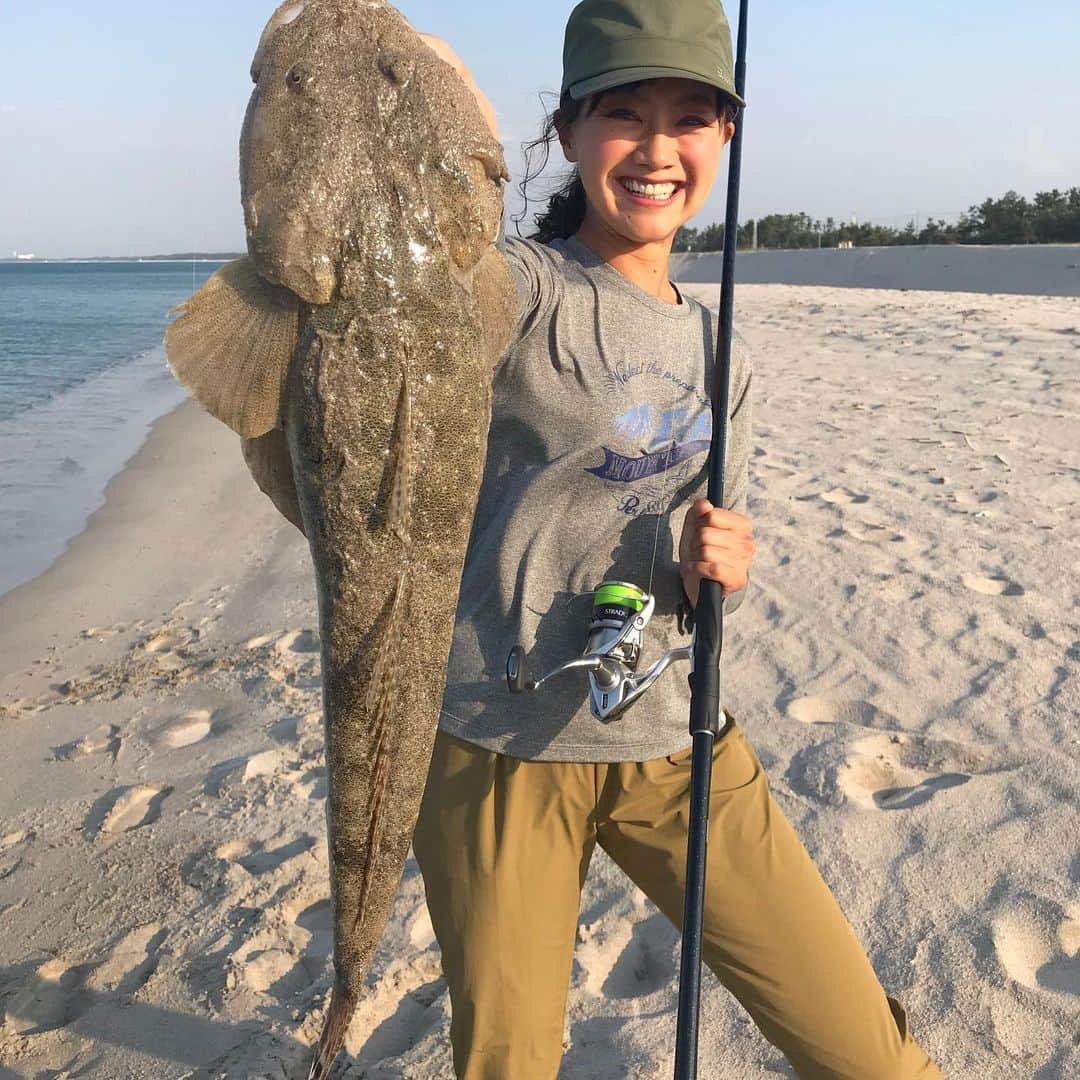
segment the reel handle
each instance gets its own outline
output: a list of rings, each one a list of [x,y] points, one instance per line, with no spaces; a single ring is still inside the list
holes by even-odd
[[[605,657],[600,654],[590,654],[562,664],[538,679],[528,677],[524,647],[519,645],[512,648],[508,656],[506,668],[507,683],[511,693],[536,690],[544,683],[555,676],[574,670],[598,671],[604,668]]]

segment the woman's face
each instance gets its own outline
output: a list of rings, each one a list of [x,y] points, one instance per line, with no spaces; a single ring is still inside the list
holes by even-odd
[[[578,166],[587,197],[586,223],[635,246],[672,241],[678,229],[693,217],[703,205],[716,178],[724,147],[734,132],[734,123],[721,127],[714,88],[690,79],[663,78],[605,92],[595,108],[591,100],[569,128],[559,132],[566,159]],[[652,184],[651,195],[643,186]]]

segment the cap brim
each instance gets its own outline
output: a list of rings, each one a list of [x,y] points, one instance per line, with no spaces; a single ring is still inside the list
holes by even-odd
[[[567,88],[570,95],[574,100],[579,101],[591,94],[623,85],[651,79],[666,78],[679,78],[688,79],[713,86],[722,91],[742,108],[746,107],[746,101],[736,93],[733,86],[725,80],[717,78],[707,78],[698,73],[676,68],[664,67],[633,67],[614,70],[576,83]]]

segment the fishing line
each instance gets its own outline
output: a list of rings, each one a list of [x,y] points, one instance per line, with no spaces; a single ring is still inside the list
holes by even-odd
[[[670,507],[663,502],[657,514],[657,521],[651,560],[648,585],[646,592],[651,595],[653,582],[659,535],[663,519]],[[675,449],[675,442],[674,437],[669,447],[664,472],[668,480],[667,474],[670,470],[671,457]],[[666,481],[664,494],[666,497],[667,487]]]

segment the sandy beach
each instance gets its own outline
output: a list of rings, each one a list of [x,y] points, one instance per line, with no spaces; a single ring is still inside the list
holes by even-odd
[[[885,986],[907,1006],[915,1034],[951,1080],[1066,1080],[1080,1075],[1080,725],[1080,298],[748,284],[737,291],[736,324],[755,351],[755,437],[750,506],[758,548],[749,596],[725,633],[724,701],[749,733],[781,802],[862,939]],[[189,402],[160,420],[82,533],[48,572],[0,599],[0,715],[6,778],[0,793],[0,1078],[300,1077],[331,981],[317,621],[307,545],[248,478],[235,437]],[[678,935],[599,851],[584,890],[566,1028],[564,1080],[670,1077],[675,1018]],[[451,1079],[448,1001],[417,867],[411,859],[336,1077]],[[795,1075],[725,990],[706,974],[700,1075],[735,1080]],[[719,287],[694,285],[687,290],[715,306]]]

